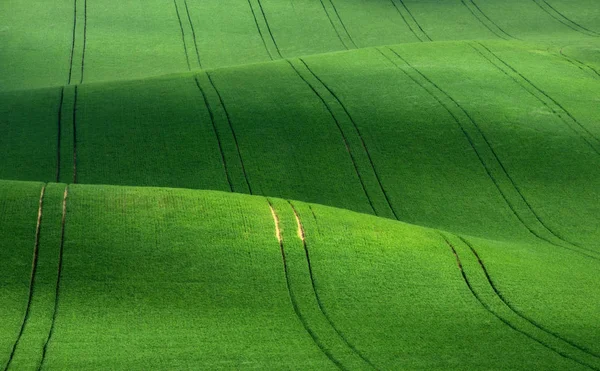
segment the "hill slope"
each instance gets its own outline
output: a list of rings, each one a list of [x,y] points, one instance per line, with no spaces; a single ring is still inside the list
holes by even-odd
[[[600,370],[600,323],[598,274],[600,247],[600,10],[593,0],[367,0],[130,1],[121,3],[79,0],[48,4],[7,0],[0,4],[0,150],[0,262],[0,365],[5,369],[408,369],[587,369]]]
[[[49,368],[112,368],[129,369],[198,367],[205,368],[318,368],[387,369],[556,368],[599,367],[593,352],[598,352],[598,314],[593,304],[600,296],[599,288],[586,282],[598,268],[595,261],[539,243],[522,243],[466,238],[384,219],[301,202],[214,192],[145,188],[2,182],[2,205],[13,212],[13,226],[2,230],[3,237],[13,233],[15,227],[28,230],[10,255],[14,270],[3,273],[3,287],[13,311],[5,313],[5,350],[13,339],[19,340],[10,365],[16,369],[42,366]],[[30,276],[33,244],[37,271],[30,288],[33,293],[24,330],[18,338]],[[497,285],[492,289],[475,257],[480,257]],[[537,295],[550,301],[535,311],[529,306]],[[38,209],[42,218],[36,228],[35,216]],[[569,268],[555,262],[569,260]],[[35,203],[44,189],[40,207]]]

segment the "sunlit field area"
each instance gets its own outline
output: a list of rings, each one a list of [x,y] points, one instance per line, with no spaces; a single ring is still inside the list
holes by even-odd
[[[594,0],[122,0],[1,0],[0,13],[0,370],[478,370],[600,370],[600,2]]]

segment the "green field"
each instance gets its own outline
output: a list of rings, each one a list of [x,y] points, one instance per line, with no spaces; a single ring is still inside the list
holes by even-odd
[[[342,369],[347,370],[600,370],[600,7],[597,0],[187,0],[158,1],[58,0],[53,2],[4,0],[0,4],[0,329],[0,370]]]

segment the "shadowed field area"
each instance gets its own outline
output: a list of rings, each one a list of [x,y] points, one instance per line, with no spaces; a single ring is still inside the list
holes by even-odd
[[[334,0],[136,1],[120,2],[76,0],[46,3],[8,0],[0,4],[0,222],[0,367],[7,369],[180,369],[511,370],[600,369],[600,284],[600,7],[591,0]]]

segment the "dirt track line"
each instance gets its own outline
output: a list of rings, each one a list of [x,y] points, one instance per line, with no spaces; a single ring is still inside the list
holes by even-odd
[[[408,21],[397,4],[395,0],[390,0],[397,12],[401,17],[403,21],[408,27],[413,34],[420,42],[424,42],[421,36],[419,36],[415,30]],[[404,2],[403,0],[396,0],[399,1],[402,7],[408,14],[408,15],[412,20],[420,31],[424,37],[430,41],[433,41],[429,36],[423,29]]]
[[[559,52],[557,56],[558,57],[566,61],[574,66],[584,72],[588,73],[590,69],[592,73],[595,73],[595,71],[585,64],[580,61],[577,60],[568,56],[563,53],[563,48],[560,48]],[[549,47],[546,49],[548,53],[555,54],[551,49],[553,48]]]
[[[348,46],[346,44],[342,38],[334,23],[329,14],[324,4],[323,0],[319,0],[326,15],[328,19],[338,38],[346,50],[349,50]]]
[[[468,6],[465,0],[461,0],[461,2],[478,21],[483,25],[491,32],[498,37],[505,40],[517,39],[503,31],[500,27],[491,20],[472,0],[468,0],[475,8],[475,10]],[[481,17],[476,14],[476,12],[483,16],[487,20],[499,30],[492,29]],[[505,35],[501,35],[502,32]]]
[[[561,236],[546,224],[532,206],[523,195],[515,181],[509,174],[507,170],[502,166],[503,169],[515,190],[517,191],[523,201],[527,206],[540,224],[553,236],[566,243],[591,252],[595,253],[595,250],[589,249],[569,241]],[[599,154],[600,154],[589,141],[569,125],[563,117],[545,101],[534,94],[525,87],[522,82],[519,81],[501,68],[479,50],[470,44],[469,44],[473,49],[495,67],[518,84],[531,95],[547,107],[557,117],[583,139]],[[529,84],[548,98],[555,102],[552,98],[539,89],[528,80],[526,80]],[[493,53],[482,44],[477,43],[494,55],[501,62],[510,67],[507,63],[503,62],[498,56]],[[524,79],[527,79],[517,71],[513,69],[513,71]],[[559,105],[559,107],[568,114],[570,114]]]
[[[389,196],[387,192],[383,186],[380,176],[375,167],[374,162],[366,144],[363,136],[357,124],[350,114],[347,108],[342,101],[328,85],[315,73],[312,70],[306,62],[302,58],[298,58],[304,65],[311,74],[321,83],[340,105],[350,120],[361,142],[361,144],[368,158],[370,164],[379,186],[390,209],[396,220],[399,220],[398,216],[395,211],[391,203]]]
[[[399,0],[402,5],[405,9],[416,25],[419,29],[425,36],[429,41],[433,41],[431,38],[425,31],[421,26],[412,13],[408,7],[404,2],[403,0]]]
[[[562,47],[559,51],[560,55],[565,59],[575,65],[579,68],[583,70],[588,69],[598,77],[600,77],[600,72],[599,72],[595,69],[586,63],[583,62],[573,57],[567,55],[563,52],[563,48]]]
[[[4,368],[4,371],[8,370],[12,362],[16,350],[21,339],[28,321],[34,290],[38,259],[39,253],[40,235],[42,218],[44,197],[47,184],[44,184],[40,193],[37,220],[35,233],[31,272],[28,293],[28,298],[26,308],[19,332],[11,350],[8,361]]]
[[[268,32],[273,43],[280,58],[282,58],[282,55],[274,36],[271,30],[268,19],[267,18],[262,5],[261,0],[257,0],[261,13],[266,25],[267,29]]]
[[[441,233],[440,234],[445,242],[450,248],[456,259],[457,264],[463,279],[469,290],[475,298],[488,312],[498,319],[511,329],[520,333],[537,343],[559,355],[565,358],[575,362],[581,365],[597,371],[599,371],[599,369],[582,362],[568,355],[552,346],[547,344],[544,342],[539,340],[525,331],[520,329],[498,314],[487,304],[480,297],[473,288],[464,270],[459,256],[455,248],[449,240]]]
[[[76,33],[77,19],[77,0],[74,0],[74,13],[73,20],[72,37],[72,41],[70,57],[69,70],[67,85],[70,85],[71,83],[72,78],[73,62],[75,50]]]
[[[84,0],[84,22],[83,43],[82,51],[81,66],[81,71],[80,82],[78,83],[82,84],[84,79],[84,74],[85,58],[87,43],[87,0]]]
[[[550,16],[562,24],[575,31],[591,37],[600,37],[600,34],[594,31],[588,29],[573,21],[560,12],[551,5],[545,0],[533,0],[534,3]],[[546,5],[550,10],[543,6]]]
[[[323,315],[331,327],[342,340],[350,349],[354,353],[370,366],[377,370],[378,368],[361,352],[357,349],[337,327],[326,311],[317,290],[314,277],[308,246],[306,240],[306,233],[299,214],[291,201],[287,200],[294,214],[298,229],[298,236],[302,241],[309,272],[310,279],[314,295],[320,311]]]
[[[191,28],[194,45],[198,62],[199,68],[203,68],[202,67],[197,41],[194,25],[192,20],[191,17],[188,5],[187,0],[184,0],[184,3],[187,15],[188,20]]]
[[[77,139],[76,130],[77,110],[78,88],[75,84],[74,95],[74,102],[72,115],[73,123],[73,179],[73,183],[77,183]]]
[[[535,327],[548,334],[572,346],[577,349],[594,357],[600,358],[600,354],[597,353],[583,346],[577,344],[565,338],[559,334],[547,328],[536,321],[530,318],[514,307],[504,296],[494,283],[485,265],[473,245],[467,240],[461,236],[457,236],[470,250],[476,258],[480,267],[482,270],[486,278],[488,283],[496,295],[511,311]]]
[[[253,193],[247,174],[244,163],[241,153],[238,141],[237,136],[233,127],[229,113],[226,108],[224,101],[211,76],[207,71],[206,74],[211,85],[215,91],[219,99],[221,105],[226,115],[229,127],[232,133],[237,152],[239,158],[243,173],[249,192],[252,196]]]
[[[182,21],[180,15],[179,9],[176,0],[172,0],[175,7],[176,13],[180,27],[181,36],[185,54],[186,58],[186,62],[187,64],[188,70],[192,70],[191,69],[187,47],[185,39],[185,34]]]
[[[474,5],[478,12],[482,15],[493,25],[504,34],[511,39],[518,39],[516,38],[505,31],[487,15],[477,4],[474,0],[469,0],[472,5]]]
[[[413,81],[423,89],[439,103],[452,117],[461,130],[482,165],[488,176],[492,181],[507,205],[518,220],[532,235],[552,245],[573,251],[596,260],[600,260],[600,257],[569,247],[558,244],[542,236],[530,227],[517,212],[514,206],[500,185],[489,166],[483,158],[481,152],[475,147],[475,142],[458,118],[447,105],[443,102],[432,92],[400,67],[394,62],[378,48],[376,48],[383,56]],[[494,158],[502,170],[502,172],[509,180],[513,184],[513,188],[520,196],[524,201],[524,197],[516,187],[514,182],[507,171],[479,126],[465,109],[455,100],[430,79],[410,64],[405,59],[392,49],[387,48],[394,54],[433,86],[457,106],[473,124],[483,138],[487,148],[490,150]],[[561,239],[565,243],[590,252],[595,253],[595,251],[580,247]],[[533,213],[530,205],[529,210]],[[528,202],[524,204],[529,205]]]
[[[206,95],[200,84],[197,76],[195,76],[194,79],[199,90],[202,96],[205,105],[208,110],[212,126],[213,131],[217,140],[218,145],[222,163],[224,168],[225,175],[231,192],[235,191],[234,190],[227,166],[226,158],[225,157],[220,136],[217,130],[213,112],[211,108]]]
[[[337,8],[334,3],[333,0],[328,0],[335,12],[336,16],[349,39],[356,49],[357,48],[358,48],[357,44],[355,43],[346,26],[338,12]]]
[[[37,369],[39,371],[43,366],[46,356],[49,344],[54,333],[55,326],[58,310],[60,290],[60,286],[62,275],[65,232],[66,212],[68,192],[68,186],[66,186],[63,196],[62,209],[61,229],[61,233],[58,268],[56,284],[55,299],[51,324],[48,335],[43,347],[41,359]]]
[[[291,287],[288,267],[285,253],[284,242],[281,232],[279,218],[270,200],[266,198],[271,212],[275,227],[275,232],[280,248],[286,281],[287,289],[295,314],[311,337],[313,341],[317,346],[328,358],[331,361],[341,370],[345,370],[345,367],[326,349],[317,336],[309,326],[299,309],[297,301]]]
[[[273,57],[267,45],[263,34],[258,23],[254,9],[250,1],[251,0],[247,0],[249,6],[253,17],[255,22],[255,24],[264,46],[271,60],[273,60]]]
[[[405,24],[417,39],[421,42],[423,42],[423,40],[421,38],[415,31],[406,19],[405,17],[398,6],[397,5],[394,0],[390,0],[397,12],[398,13]]]
[[[57,118],[57,149],[56,153],[57,161],[56,177],[55,180],[58,184],[60,178],[61,164],[61,146],[62,124],[62,112],[64,100],[64,93],[65,87],[63,86],[60,91],[59,105],[58,109]]]
[[[375,216],[377,213],[374,207],[372,200],[367,191],[366,186],[358,168],[355,157],[352,152],[346,136],[342,129],[340,124],[337,118],[330,107],[325,100],[312,84],[307,80],[304,77],[290,61],[286,59],[286,61],[292,68],[296,73],[310,88],[314,93],[320,100],[327,110],[334,121],[342,138],[343,142],[348,153],[364,193]]]
[[[600,146],[600,139],[598,138],[582,124],[568,111],[557,101],[536,85],[530,80],[488,48],[482,42],[476,42],[479,45],[493,57],[521,78],[527,84],[545,97],[560,110],[562,110],[576,125],[590,136],[594,140],[599,143],[596,145]],[[600,149],[596,148],[596,146],[588,141],[588,139],[583,136],[568,124],[565,118],[563,118],[557,110],[553,108],[546,102],[532,93],[525,87],[523,83],[518,81],[513,78],[519,85],[533,96],[544,104],[569,127],[590,145],[595,152],[600,155]],[[497,68],[506,74],[508,74],[495,64],[488,58],[487,59]],[[483,56],[483,53],[471,45],[479,54]]]

